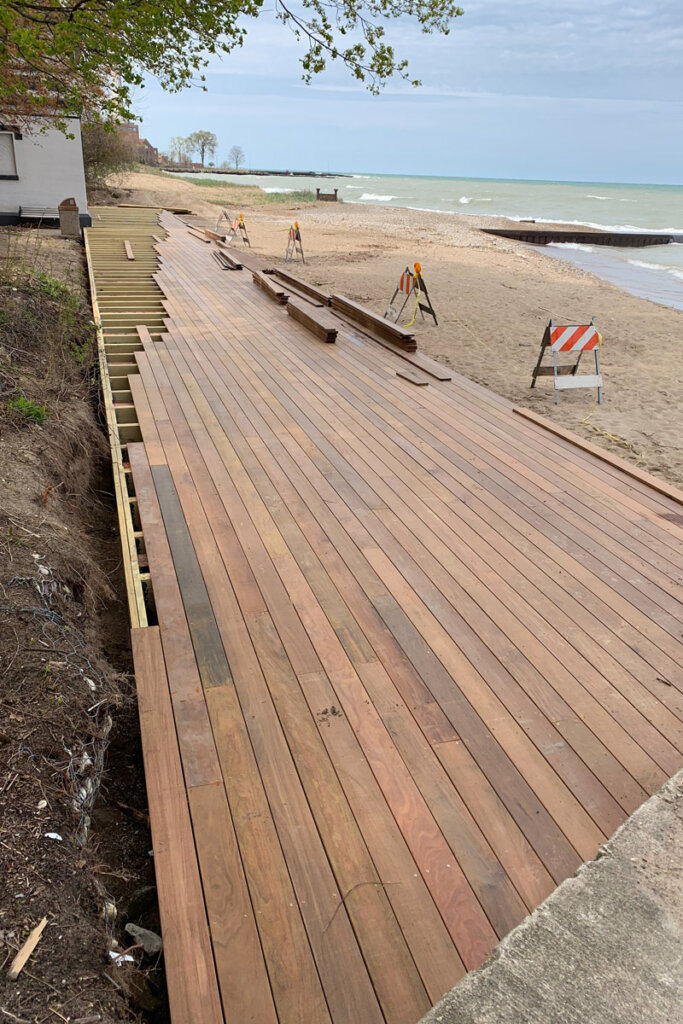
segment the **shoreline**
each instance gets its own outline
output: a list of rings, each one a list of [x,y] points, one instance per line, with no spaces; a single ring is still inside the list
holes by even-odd
[[[405,267],[419,260],[440,327],[416,319],[415,330],[420,350],[518,404],[531,409],[676,485],[683,485],[683,449],[675,442],[683,436],[683,362],[680,358],[682,311],[632,295],[549,251],[478,231],[479,226],[491,226],[491,218],[470,214],[434,214],[395,206],[279,202],[264,205],[259,188],[225,186],[214,190],[168,176],[132,174],[125,184],[136,191],[130,200],[141,204],[186,206],[195,211],[194,222],[213,228],[222,205],[245,215],[254,254],[283,267],[288,227],[299,220],[307,264],[288,264],[290,271],[327,291],[342,293],[382,315]],[[529,385],[545,328],[551,317],[565,323],[588,322],[593,315],[603,336],[604,405],[596,406],[594,390],[565,391],[556,407],[551,382],[546,377],[532,391]]]

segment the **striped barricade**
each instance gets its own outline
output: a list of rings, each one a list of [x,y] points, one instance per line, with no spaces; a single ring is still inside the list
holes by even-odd
[[[223,236],[223,240],[228,244],[232,243],[236,236],[239,234],[243,243],[251,247],[243,215],[241,212],[237,218],[231,220],[227,211],[223,209],[216,223],[214,233],[219,234],[221,226],[224,221],[228,223],[228,230]]]
[[[300,259],[304,264],[305,262],[300,230],[298,222],[296,222],[289,228],[287,247],[286,251],[285,262],[294,261]]]
[[[597,388],[598,403],[602,404],[602,378],[600,368],[600,352],[602,339],[592,319],[589,324],[577,325],[557,324],[551,319],[545,330],[537,363],[532,376],[531,388],[535,387],[537,376],[554,375],[555,401],[559,405],[559,391],[574,388]],[[583,352],[593,352],[595,357],[595,374],[576,375]],[[570,353],[577,358],[574,363],[567,365],[559,365],[558,360],[559,353]],[[548,348],[552,354],[553,366],[541,366],[543,358]]]
[[[411,321],[406,326],[412,326],[419,308],[423,321],[425,312],[432,317],[436,326],[438,326],[438,321],[423,278],[421,264],[416,261],[412,271],[407,267],[401,275],[400,280],[389,302],[384,318],[398,323],[411,296],[415,294],[415,305]],[[398,296],[401,304],[399,310],[395,304]]]

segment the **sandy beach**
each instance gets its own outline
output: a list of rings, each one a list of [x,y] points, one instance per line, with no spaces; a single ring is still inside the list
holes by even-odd
[[[312,283],[345,294],[382,314],[404,268],[419,260],[440,325],[416,318],[415,329],[420,350],[520,405],[525,406],[671,482],[683,486],[683,359],[683,312],[629,294],[538,249],[482,233],[478,228],[495,224],[490,218],[429,213],[399,208],[348,204],[266,202],[259,190],[220,182],[216,188],[153,174],[134,173],[124,177],[125,202],[191,208],[194,222],[213,227],[223,204],[232,216],[243,211],[254,253],[283,266],[288,227],[295,218],[299,221],[307,264],[297,264],[294,272]],[[565,391],[556,407],[551,380],[541,378],[533,391],[529,386],[545,326],[551,317],[563,322],[586,322],[593,315],[603,336],[604,402],[598,407],[593,390]],[[589,357],[584,357],[582,372],[590,372]]]

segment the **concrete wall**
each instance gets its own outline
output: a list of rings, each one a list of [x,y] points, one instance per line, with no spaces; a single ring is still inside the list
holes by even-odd
[[[422,1020],[421,1024],[683,1024],[683,770],[634,813],[602,848],[596,859],[582,866],[574,877],[563,882],[549,898],[503,940],[480,969],[469,974]]]
[[[14,149],[17,177],[16,181],[0,178],[0,222],[9,223],[17,220],[20,208],[25,207],[56,209],[62,200],[74,196],[81,215],[87,215],[87,202],[79,118],[68,118],[69,133],[74,135],[74,139],[69,139],[59,130],[51,128],[41,135],[38,126],[33,133],[22,132],[22,139],[14,139]]]

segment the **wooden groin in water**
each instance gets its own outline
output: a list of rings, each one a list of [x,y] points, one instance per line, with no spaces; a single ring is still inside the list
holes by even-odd
[[[550,243],[571,243],[623,247],[641,247],[668,244],[683,239],[683,237],[675,234],[636,232],[587,231],[580,228],[576,230],[558,230],[550,228],[533,229],[517,228],[483,228],[485,233],[538,245],[546,245]]]

